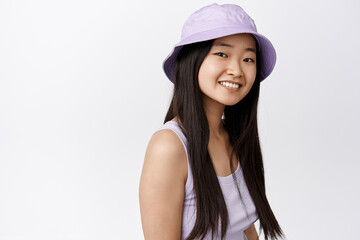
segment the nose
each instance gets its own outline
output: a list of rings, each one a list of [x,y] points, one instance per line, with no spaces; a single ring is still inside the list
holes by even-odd
[[[241,62],[235,59],[230,62],[229,63],[227,67],[226,72],[229,75],[231,75],[235,77],[239,77],[243,75],[242,67],[241,66]]]

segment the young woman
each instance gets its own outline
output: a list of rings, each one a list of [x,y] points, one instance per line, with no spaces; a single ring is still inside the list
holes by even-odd
[[[257,107],[260,84],[273,70],[276,59],[275,51],[270,41],[265,37],[257,32],[254,22],[241,7],[231,4],[214,4],[204,7],[192,14],[184,25],[180,42],[174,48],[163,64],[166,75],[174,84],[174,95],[163,125],[152,137],[147,149],[142,172],[139,191],[141,216],[145,240],[199,239],[254,240],[259,238],[253,223],[258,219],[266,240],[284,236],[266,198],[263,164],[257,125]]]

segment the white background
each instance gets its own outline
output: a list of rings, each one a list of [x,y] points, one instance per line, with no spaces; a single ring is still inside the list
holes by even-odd
[[[138,199],[138,187],[145,150],[152,133],[162,124],[170,99],[172,87],[162,70],[161,63],[178,40],[183,23],[192,12],[213,1],[190,0],[174,1],[111,1],[107,0],[15,1],[0,1],[0,240],[48,240],[143,239]],[[255,21],[259,31],[271,40],[277,51],[277,64],[272,74],[261,85],[259,108],[259,127],[264,160],[268,200],[288,240],[355,239],[357,235],[360,197],[359,182],[360,136],[360,70],[359,0],[288,1],[284,0],[227,1],[241,5]]]

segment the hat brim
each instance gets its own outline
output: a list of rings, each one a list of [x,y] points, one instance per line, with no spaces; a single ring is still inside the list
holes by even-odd
[[[245,29],[238,26],[224,27],[201,32],[194,34],[184,39],[175,45],[170,54],[166,58],[163,62],[163,68],[165,73],[169,80],[173,82],[175,77],[175,71],[176,59],[179,52],[183,46],[188,44],[210,40],[240,33],[248,33],[253,35],[257,41],[258,45],[259,54],[261,65],[259,73],[258,71],[260,81],[263,81],[272,72],[276,62],[276,52],[271,42],[264,36],[250,29]]]

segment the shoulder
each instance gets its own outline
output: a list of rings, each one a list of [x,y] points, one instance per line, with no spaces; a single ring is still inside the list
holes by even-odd
[[[177,134],[173,131],[169,129],[163,129],[154,133],[151,138],[149,142],[148,149],[149,150],[166,151],[166,153],[172,154],[176,154],[185,153],[184,148],[182,143],[180,139]]]
[[[153,134],[149,142],[146,152],[144,163],[144,168],[150,165],[152,170],[160,174],[172,173],[177,175],[172,177],[181,177],[186,183],[187,175],[187,166],[186,155],[184,147],[180,139],[175,132],[169,129],[164,129],[158,131]]]

